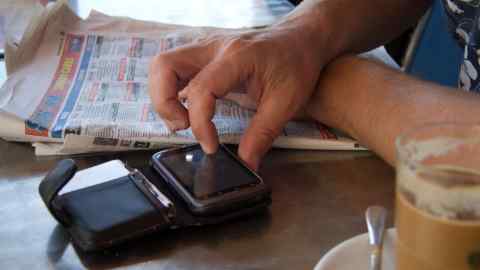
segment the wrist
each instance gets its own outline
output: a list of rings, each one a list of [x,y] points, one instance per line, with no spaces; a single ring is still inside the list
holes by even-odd
[[[329,126],[343,131],[355,137],[355,124],[363,115],[361,110],[366,107],[358,103],[363,92],[358,89],[362,89],[364,81],[357,74],[362,67],[362,61],[354,56],[343,56],[333,61],[323,70],[314,93],[306,107],[306,112],[307,116]]]
[[[292,12],[277,23],[271,26],[272,29],[288,29],[297,42],[301,44],[305,51],[313,51],[310,53],[322,59],[325,64],[329,62],[345,52],[344,43],[340,36],[340,29],[341,22],[337,21],[340,17],[335,15],[335,6],[328,3],[330,1],[319,1],[313,0],[311,1],[305,1]]]

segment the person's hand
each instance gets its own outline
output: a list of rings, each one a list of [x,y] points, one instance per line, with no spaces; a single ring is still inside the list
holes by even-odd
[[[195,43],[156,56],[152,62],[149,74],[149,87],[153,105],[171,130],[179,130],[191,127],[193,133],[206,153],[216,152],[218,145],[217,130],[211,120],[215,110],[215,99],[225,97],[233,89],[245,89],[249,98],[256,106],[257,110],[240,142],[239,155],[252,169],[257,169],[261,159],[271,146],[276,137],[280,134],[285,124],[297,113],[303,109],[314,89],[320,72],[328,58],[324,56],[325,47],[312,43],[306,32],[294,27],[286,27],[277,26],[268,29],[252,31],[238,31],[224,32]],[[188,104],[188,110],[181,104],[180,99],[185,99]]]

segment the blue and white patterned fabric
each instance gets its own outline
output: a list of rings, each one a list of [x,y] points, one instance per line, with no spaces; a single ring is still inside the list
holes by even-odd
[[[443,0],[444,7],[448,18],[450,29],[455,35],[460,45],[464,50],[463,61],[460,70],[459,79],[458,83],[460,88],[469,91],[480,92],[480,31],[479,27],[480,11],[480,0]]]

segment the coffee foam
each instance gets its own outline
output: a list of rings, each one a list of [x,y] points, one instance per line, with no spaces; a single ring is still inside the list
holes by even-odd
[[[397,187],[402,194],[416,207],[438,217],[449,219],[474,220],[480,219],[480,180],[480,171],[470,168],[459,167],[446,164],[438,164],[425,166],[423,165],[417,166],[423,161],[429,159],[434,159],[446,155],[451,151],[455,151],[459,146],[465,144],[465,141],[449,138],[435,138],[435,139],[420,141],[412,141],[404,146],[409,154],[408,160],[414,162],[406,162],[400,161],[397,167]],[[473,181],[454,181],[452,175],[458,175],[459,180],[467,177]]]

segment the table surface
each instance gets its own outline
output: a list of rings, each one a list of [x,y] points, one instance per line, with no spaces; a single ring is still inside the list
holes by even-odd
[[[255,216],[219,225],[193,228],[157,233],[123,245],[109,251],[96,254],[85,254],[74,248],[69,242],[65,232],[50,215],[40,198],[37,191],[40,180],[57,162],[57,158],[36,158],[30,145],[0,141],[0,218],[0,269],[57,269],[108,268],[115,267],[137,269],[311,269],[326,252],[340,242],[365,231],[364,212],[367,207],[374,204],[385,205],[391,214],[394,194],[394,172],[387,164],[368,152],[309,151],[273,150],[267,156],[262,166],[260,174],[272,187],[272,203],[269,214]],[[77,163],[83,168],[115,158],[126,161],[132,166],[143,166],[152,152],[138,152],[76,158]],[[388,222],[391,226],[392,214]]]
[[[364,212],[367,207],[374,204],[384,205],[392,213],[394,193],[394,170],[370,152],[308,151],[272,150],[266,157],[260,171],[261,176],[272,186],[272,204],[268,214],[258,215],[218,225],[184,229],[154,234],[104,252],[89,254],[83,253],[70,244],[66,233],[49,214],[38,194],[38,185],[43,176],[51,169],[60,158],[56,157],[35,157],[32,147],[26,144],[7,142],[0,140],[0,250],[0,269],[80,269],[87,268],[102,269],[107,268],[150,269],[312,269],[318,260],[330,249],[340,242],[365,231]],[[91,155],[74,158],[81,169],[116,158],[126,161],[133,167],[144,165],[153,152],[133,152],[104,155]],[[251,0],[252,6],[273,7],[282,0]],[[225,22],[226,26],[240,26],[251,25],[255,20],[229,18],[231,25]],[[208,19],[197,19],[198,24],[207,23]],[[198,18],[209,17],[207,12]],[[392,214],[387,223],[392,225]],[[271,5],[262,5],[265,1]]]

